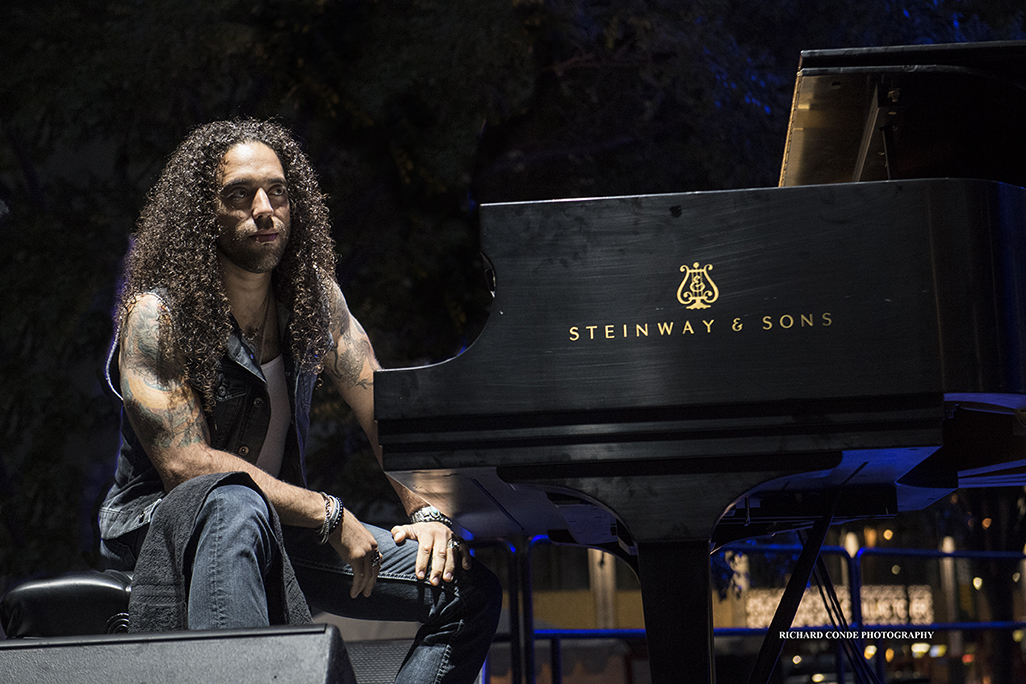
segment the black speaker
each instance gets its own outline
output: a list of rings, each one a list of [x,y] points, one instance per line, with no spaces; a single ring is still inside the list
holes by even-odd
[[[359,684],[393,684],[409,650],[414,640],[410,639],[392,639],[388,640],[346,641],[347,651]]]
[[[0,642],[0,679],[9,684],[180,684],[272,683],[279,684],[355,684],[349,659],[336,626],[320,625],[255,629],[50,638],[42,639],[11,639]]]

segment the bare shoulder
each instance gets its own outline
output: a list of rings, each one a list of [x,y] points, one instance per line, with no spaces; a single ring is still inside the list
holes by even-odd
[[[167,308],[162,299],[154,293],[145,293],[136,296],[128,305],[128,311],[120,335],[120,363],[124,366],[125,362],[131,360],[136,363],[145,362],[152,364],[160,364],[160,351],[161,319],[167,315]]]
[[[348,333],[352,318],[345,298],[337,282],[333,278],[328,278],[326,286],[328,304],[330,315],[330,328],[333,338],[337,343],[338,339]]]

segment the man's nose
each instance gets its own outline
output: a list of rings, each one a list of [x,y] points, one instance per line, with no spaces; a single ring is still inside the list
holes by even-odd
[[[254,216],[258,216],[269,215],[273,213],[273,208],[266,191],[258,188],[254,196],[252,211]]]

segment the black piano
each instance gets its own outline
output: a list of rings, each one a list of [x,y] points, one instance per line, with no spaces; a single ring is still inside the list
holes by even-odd
[[[611,550],[635,562],[641,584],[653,682],[677,682],[684,664],[690,681],[715,681],[711,640],[709,552],[725,542],[788,530],[805,530],[805,551],[757,662],[753,682],[768,676],[781,649],[773,628],[788,628],[827,529],[833,523],[922,509],[958,487],[1026,483],[1026,191],[1026,42],[804,52],[798,74],[779,188],[498,204],[481,208],[481,244],[494,273],[494,301],[485,330],[465,353],[435,366],[380,371],[375,379],[376,411],[386,470],[478,537],[517,537],[546,533],[559,540]]]

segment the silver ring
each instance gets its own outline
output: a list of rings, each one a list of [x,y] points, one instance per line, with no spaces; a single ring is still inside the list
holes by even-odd
[[[460,546],[460,542],[455,539],[451,539],[448,545],[450,549],[458,548]]]
[[[380,567],[383,557],[380,551],[375,551],[375,556],[371,563],[372,567]]]

